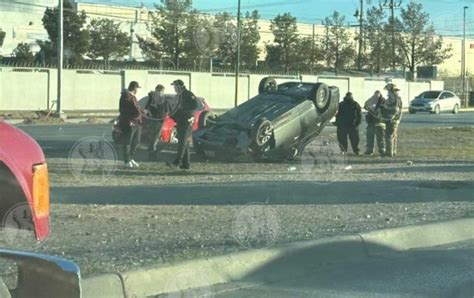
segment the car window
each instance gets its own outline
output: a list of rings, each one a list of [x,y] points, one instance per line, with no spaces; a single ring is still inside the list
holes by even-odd
[[[427,91],[422,93],[417,97],[424,99],[435,99],[439,97],[441,92],[437,91]]]
[[[442,97],[444,99],[446,99],[454,97],[454,95],[452,93],[448,92],[443,92]]]

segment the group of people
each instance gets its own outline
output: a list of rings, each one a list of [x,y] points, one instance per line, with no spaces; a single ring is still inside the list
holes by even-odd
[[[176,93],[177,102],[173,106],[164,98],[164,86],[160,84],[156,86],[155,90],[149,93],[147,102],[144,109],[141,108],[136,96],[138,89],[141,88],[138,82],[134,81],[130,82],[128,88],[121,93],[119,108],[120,113],[119,120],[119,125],[123,135],[124,165],[131,168],[140,166],[135,160],[135,155],[141,139],[143,122],[145,117],[149,118],[152,132],[151,141],[149,145],[150,158],[156,157],[157,151],[157,146],[160,140],[162,124],[167,114],[176,122],[178,145],[178,150],[177,155],[173,162],[167,163],[169,167],[184,169],[190,169],[190,138],[194,121],[194,113],[197,108],[197,103],[195,95],[190,91],[186,87],[182,80],[175,80],[172,84]]]
[[[367,145],[365,155],[374,155],[375,143],[376,140],[378,152],[381,156],[394,157],[397,153],[397,136],[402,114],[402,101],[399,93],[400,89],[394,83],[388,83],[384,89],[388,91],[386,99],[380,91],[375,91],[374,95],[365,102],[364,108],[367,112],[366,118],[367,126],[366,136],[367,138]],[[348,92],[339,106],[338,113],[336,117],[337,135],[338,140],[342,153],[346,155],[348,148],[348,138],[354,154],[360,155],[359,144],[360,140],[359,131],[359,127],[362,121],[362,110],[360,106],[354,99],[352,93]]]

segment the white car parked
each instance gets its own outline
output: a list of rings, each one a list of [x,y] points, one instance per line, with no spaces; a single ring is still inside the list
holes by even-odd
[[[459,112],[459,109],[461,105],[461,101],[460,98],[450,91],[425,91],[416,97],[410,102],[409,111],[412,114],[419,112],[428,112],[438,114],[443,111],[447,111],[451,112],[455,114]]]

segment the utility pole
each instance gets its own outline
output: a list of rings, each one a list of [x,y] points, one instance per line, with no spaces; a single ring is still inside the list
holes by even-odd
[[[235,79],[235,96],[234,105],[236,106],[238,105],[239,85],[240,65],[240,53],[241,25],[241,0],[238,0],[237,24],[237,53],[236,58]]]
[[[395,70],[395,53],[396,55],[395,48],[395,9],[401,8],[400,7],[402,3],[402,0],[384,0],[384,1],[383,5],[380,1],[380,6],[385,9],[390,9],[390,17],[391,29],[392,41],[391,45],[392,49],[392,70]]]
[[[358,48],[358,60],[357,64],[358,66],[358,70],[362,70],[362,63],[363,33],[363,26],[364,6],[364,0],[360,0],[360,9],[355,12],[354,16],[358,19],[359,23],[358,28],[359,26]]]
[[[315,48],[315,24],[312,24],[312,41],[311,64],[311,74],[313,74],[314,68],[314,64],[315,56],[314,58]]]
[[[63,0],[59,0],[58,11],[58,41],[57,74],[57,95],[56,110],[58,117],[63,118],[65,116],[62,110],[62,80],[63,58],[63,11],[64,9],[63,4]]]
[[[463,104],[467,109],[468,104],[466,90],[466,11],[468,8],[468,6],[464,6],[463,11],[463,35],[462,46],[461,67],[462,87],[462,96]]]

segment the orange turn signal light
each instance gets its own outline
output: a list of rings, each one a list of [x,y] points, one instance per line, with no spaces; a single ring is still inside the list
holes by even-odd
[[[41,164],[33,166],[33,192],[32,190],[33,198],[33,208],[36,216],[41,217],[48,216],[49,214],[50,201],[49,186],[49,182],[48,169],[47,164]]]

